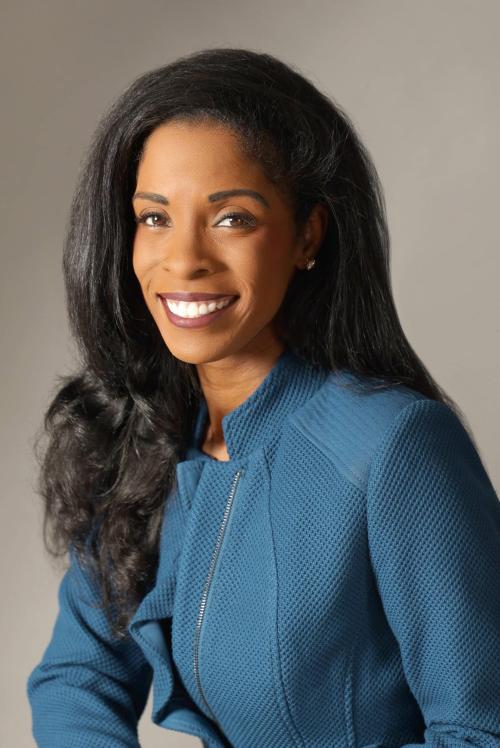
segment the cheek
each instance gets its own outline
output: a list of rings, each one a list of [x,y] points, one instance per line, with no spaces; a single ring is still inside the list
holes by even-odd
[[[284,247],[277,242],[275,243],[269,242],[264,246],[261,247],[254,266],[251,270],[253,290],[260,297],[268,296],[268,304],[272,306],[277,297],[281,297],[285,291],[293,268],[293,264],[290,252],[286,246]]]
[[[291,263],[281,254],[270,252],[268,244],[267,253],[263,256],[265,260],[251,263],[245,262],[245,271],[240,274],[240,286],[246,302],[242,308],[247,316],[260,325],[265,324],[272,319],[281,305],[289,282],[291,270]]]
[[[132,264],[134,273],[140,284],[144,293],[146,292],[146,288],[153,264],[151,256],[151,252],[147,250],[136,241],[133,246],[132,251]]]
[[[135,274],[139,281],[144,271],[144,258],[136,241],[134,241],[132,252],[132,265]]]
[[[159,313],[154,304],[154,300],[148,292],[151,276],[150,270],[151,266],[151,263],[148,259],[147,254],[143,251],[135,244],[132,251],[132,262],[133,270],[139,284],[144,301],[150,313],[154,317]]]

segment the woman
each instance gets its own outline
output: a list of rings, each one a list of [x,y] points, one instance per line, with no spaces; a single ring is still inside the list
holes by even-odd
[[[45,538],[51,553],[71,556],[59,593],[60,608],[51,640],[27,682],[38,746],[137,747],[137,723],[153,685],[153,720],[157,725],[198,736],[205,747],[302,746],[500,746],[500,504],[478,452],[453,403],[432,378],[404,336],[394,305],[389,277],[389,242],[382,192],[374,166],[346,114],[291,67],[269,55],[240,49],[207,49],[140,76],[104,116],[90,148],[74,198],[64,254],[68,313],[81,356],[80,373],[66,378],[47,412],[40,490],[45,500]]]

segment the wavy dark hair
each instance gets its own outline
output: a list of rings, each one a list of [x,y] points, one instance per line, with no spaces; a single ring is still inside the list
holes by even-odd
[[[112,104],[99,123],[80,168],[65,235],[63,269],[70,328],[77,348],[78,368],[74,374],[57,377],[56,390],[35,440],[40,469],[37,489],[44,503],[43,536],[45,547],[54,558],[74,549],[79,560],[96,574],[105,609],[117,638],[122,637],[137,605],[154,582],[158,562],[159,538],[165,501],[176,479],[175,467],[191,437],[201,392],[196,366],[172,356],[146,306],[131,264],[135,225],[131,200],[145,138],[159,125],[173,119],[216,122],[233,129],[245,154],[257,160],[266,175],[287,198],[299,231],[317,201],[329,206],[328,226],[313,271],[293,276],[275,320],[284,344],[305,360],[333,371],[342,367],[376,378],[379,387],[402,383],[433,399],[445,402],[463,418],[455,402],[437,385],[405,337],[394,304],[390,283],[389,238],[383,193],[376,170],[348,115],[293,67],[268,54],[239,48],[212,48],[189,54],[140,76]]]

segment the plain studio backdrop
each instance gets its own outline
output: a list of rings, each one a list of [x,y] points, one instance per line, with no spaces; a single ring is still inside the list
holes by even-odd
[[[3,495],[1,505],[2,593],[1,746],[32,747],[30,710],[25,694],[26,678],[47,645],[55,619],[60,576],[44,552],[41,539],[41,502],[34,492],[36,466],[32,448],[33,437],[53,393],[56,374],[71,371],[73,359],[65,312],[61,264],[63,233],[79,164],[101,113],[137,75],[191,51],[214,46],[247,47],[275,55],[295,65],[348,112],[372,155],[384,186],[392,244],[391,259],[394,294],[403,330],[432,374],[461,406],[475,435],[485,465],[497,490],[500,485],[499,300],[500,256],[498,234],[499,202],[500,66],[498,40],[500,5],[496,0],[313,0],[196,1],[110,0],[4,2],[0,32],[2,128],[1,184],[2,426]],[[201,745],[196,738],[164,730],[151,723],[151,695],[139,727],[143,748]]]

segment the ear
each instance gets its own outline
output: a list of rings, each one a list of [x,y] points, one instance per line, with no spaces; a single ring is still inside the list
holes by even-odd
[[[297,268],[301,269],[305,268],[306,264],[309,260],[314,258],[321,245],[325,235],[328,224],[329,214],[328,207],[322,203],[315,203],[299,236],[297,243],[297,251],[296,264]]]

